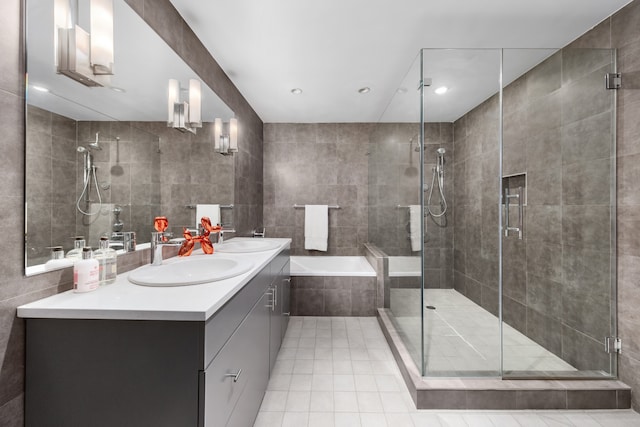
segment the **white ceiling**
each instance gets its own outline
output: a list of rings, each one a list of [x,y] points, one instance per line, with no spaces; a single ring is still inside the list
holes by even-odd
[[[264,122],[370,122],[403,119],[402,113],[385,111],[388,105],[393,107],[397,88],[414,82],[408,93],[414,93],[419,74],[407,74],[421,48],[548,48],[564,46],[625,5],[630,0],[404,0],[396,1],[370,0],[332,0],[314,1],[288,0],[240,0],[228,1],[204,0],[170,0],[196,33]],[[485,89],[460,97],[450,96],[451,112],[442,117],[451,120],[467,111],[469,99],[477,97],[481,100],[492,94],[483,83],[472,86]],[[513,62],[512,71],[525,71],[546,55],[534,51],[533,56],[517,55],[520,62]],[[356,91],[365,85],[373,89],[367,95]],[[303,94],[293,95],[289,90],[300,87]],[[466,69],[471,71],[476,64],[470,62]]]

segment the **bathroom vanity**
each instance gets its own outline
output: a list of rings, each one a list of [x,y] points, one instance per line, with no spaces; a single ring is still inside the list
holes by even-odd
[[[205,284],[175,287],[146,287],[129,283],[126,273],[119,275],[115,283],[88,294],[62,293],[18,308],[18,315],[26,319],[26,368],[25,425],[30,426],[251,426],[258,411],[288,322],[289,306],[289,255],[290,239],[269,239],[278,242],[277,248],[266,252],[224,254],[228,256],[248,258],[255,264],[250,271],[239,276]],[[164,263],[181,262],[172,258]]]

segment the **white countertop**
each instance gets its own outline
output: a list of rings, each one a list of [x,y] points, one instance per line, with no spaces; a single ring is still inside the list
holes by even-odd
[[[290,247],[291,239],[267,239],[281,244],[278,248],[269,251],[238,254],[225,253],[223,257],[236,257],[249,258],[254,264],[253,268],[246,273],[228,279],[197,285],[169,287],[155,287],[141,286],[130,283],[127,278],[129,272],[119,274],[115,283],[101,287],[95,291],[87,293],[76,293],[68,291],[18,307],[18,317],[25,318],[92,319],[136,320],[206,321],[214,314],[260,271],[283,250]],[[194,252],[190,258],[199,257],[215,257],[217,253],[206,255],[200,250]],[[181,258],[176,257],[163,261],[167,264],[180,262]]]

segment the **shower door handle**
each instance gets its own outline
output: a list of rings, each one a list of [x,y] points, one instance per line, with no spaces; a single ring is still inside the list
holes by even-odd
[[[506,219],[505,223],[504,234],[505,237],[509,237],[509,232],[513,231],[518,233],[518,239],[522,241],[523,235],[523,186],[518,187],[518,192],[514,194],[510,194],[509,188],[504,188],[505,210],[505,215]],[[517,199],[518,203],[518,227],[510,227],[510,212],[509,207],[511,199]]]

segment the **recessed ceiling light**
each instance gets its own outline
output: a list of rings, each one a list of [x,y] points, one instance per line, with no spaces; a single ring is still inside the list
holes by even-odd
[[[449,89],[445,86],[443,86],[436,89],[435,88],[435,93],[441,95],[441,94],[445,94],[448,90]]]
[[[401,88],[398,88],[396,92],[400,94],[404,94],[408,92],[407,88],[403,87],[399,87]]]
[[[119,87],[111,86],[109,88],[114,91],[120,93],[124,93],[127,91],[124,89]]]
[[[368,87],[363,87],[359,89],[358,88],[358,92],[361,94],[365,94],[370,92],[372,90]]]
[[[295,88],[291,90],[291,93],[294,94],[301,94],[303,92],[302,89],[298,88]]]
[[[32,84],[32,88],[35,90],[42,92],[49,92],[49,89],[41,86],[33,85]]]

